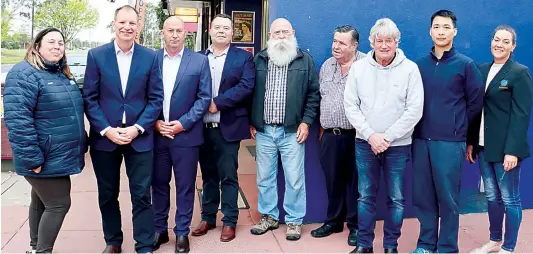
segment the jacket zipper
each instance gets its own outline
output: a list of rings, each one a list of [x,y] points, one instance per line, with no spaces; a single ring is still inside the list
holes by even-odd
[[[66,87],[64,82],[61,82],[65,88],[66,88],[70,98],[73,106],[74,106],[75,110],[76,117],[79,124],[80,119],[79,115],[77,111],[77,109],[71,94],[70,87]],[[82,129],[81,126],[78,126],[79,131],[80,133],[79,140],[79,144],[77,147],[78,155],[80,155],[80,147],[82,144],[82,137],[86,134],[84,134]],[[70,83],[69,84],[70,86]]]

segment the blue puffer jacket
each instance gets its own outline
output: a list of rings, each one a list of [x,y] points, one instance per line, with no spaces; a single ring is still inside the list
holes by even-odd
[[[84,129],[83,102],[78,86],[61,72],[62,64],[56,64],[46,63],[44,69],[38,70],[27,62],[23,61],[12,68],[6,78],[4,93],[5,123],[8,130],[8,136],[13,152],[13,162],[18,175],[42,178],[65,176],[80,173],[84,166],[84,155],[87,150],[86,142],[87,136]],[[31,170],[41,166],[41,172],[37,174]]]

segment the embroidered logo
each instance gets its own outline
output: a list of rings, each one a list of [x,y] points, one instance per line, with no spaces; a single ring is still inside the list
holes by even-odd
[[[500,83],[500,84],[499,88],[502,89],[509,89],[508,85],[508,81],[506,80],[502,80]]]

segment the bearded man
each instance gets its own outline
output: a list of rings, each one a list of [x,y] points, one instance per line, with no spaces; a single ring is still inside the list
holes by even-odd
[[[256,139],[258,200],[258,209],[262,216],[261,220],[251,229],[251,234],[260,235],[278,227],[279,214],[278,205],[277,175],[278,169],[278,151],[281,155],[281,161],[283,165],[285,180],[284,208],[286,213],[285,220],[287,227],[286,240],[300,240],[302,220],[306,213],[306,199],[304,165],[305,149],[305,142],[309,134],[309,129],[316,116],[320,98],[318,77],[313,58],[306,52],[302,51],[297,47],[297,43],[291,23],[287,20],[281,18],[276,20],[270,25],[269,40],[266,49],[257,54],[254,60],[256,67],[256,76],[251,113],[251,125],[250,130],[252,138]]]

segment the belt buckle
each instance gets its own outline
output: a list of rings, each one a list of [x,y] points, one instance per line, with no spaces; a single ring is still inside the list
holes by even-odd
[[[341,135],[341,130],[338,128],[333,128],[333,131],[334,135]]]
[[[217,128],[218,127],[218,123],[217,123],[211,122],[213,123],[206,123],[206,127],[209,128]]]

